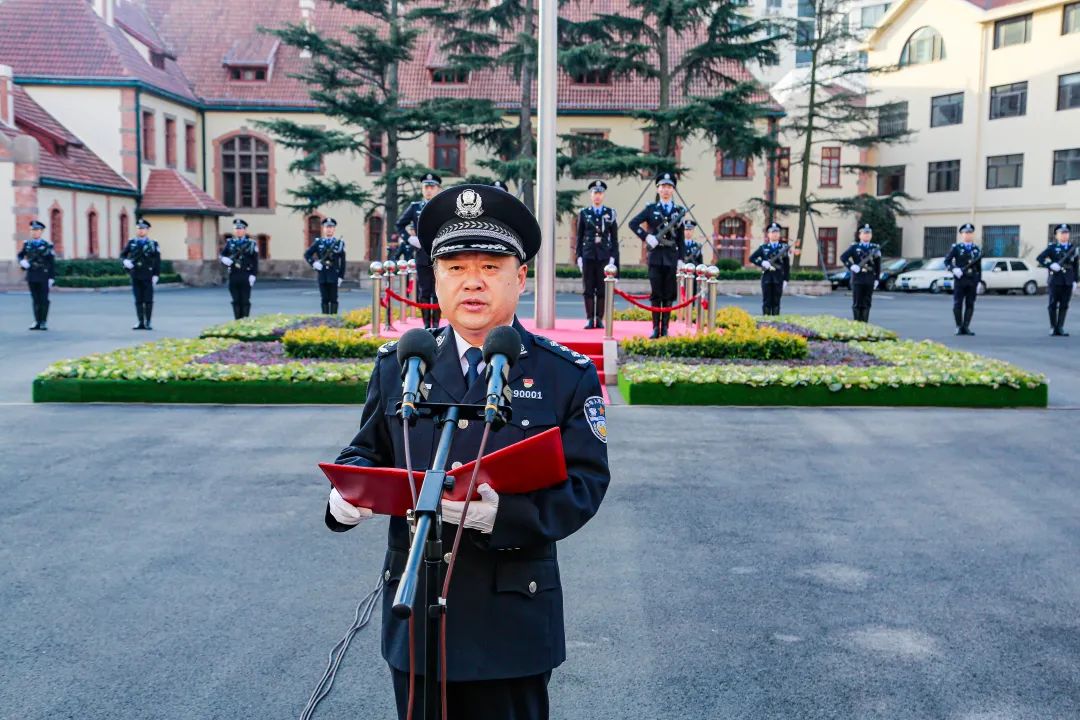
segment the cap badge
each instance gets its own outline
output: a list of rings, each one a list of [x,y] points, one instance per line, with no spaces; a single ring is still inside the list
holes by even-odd
[[[459,194],[456,201],[456,214],[463,219],[475,219],[483,214],[483,209],[482,200],[479,194],[475,191],[471,189],[466,189]]]

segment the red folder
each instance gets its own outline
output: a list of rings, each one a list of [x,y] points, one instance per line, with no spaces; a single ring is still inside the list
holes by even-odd
[[[519,494],[547,488],[564,482],[568,477],[559,427],[551,429],[483,456],[476,484],[488,483],[498,494]],[[370,508],[375,514],[403,516],[412,506],[407,470],[395,468],[376,468],[320,463],[319,467],[345,500],[356,506]],[[444,495],[445,500],[464,500],[475,461],[448,472],[456,480],[453,492]],[[415,471],[414,475],[419,493],[424,477],[423,471]],[[480,497],[474,493],[473,499]]]

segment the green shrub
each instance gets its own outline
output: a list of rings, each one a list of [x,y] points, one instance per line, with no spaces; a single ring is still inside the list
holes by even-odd
[[[381,346],[387,343],[386,339],[369,336],[362,331],[348,328],[334,328],[322,326],[301,328],[287,331],[281,340],[287,356],[297,358],[366,358],[375,356]]]
[[[777,359],[804,359],[808,352],[807,341],[803,337],[769,328],[751,329],[740,327],[717,333],[682,336],[672,336],[651,340],[639,337],[628,338],[619,345],[626,355],[671,358],[716,358],[768,360]]]
[[[732,271],[739,271],[743,269],[743,264],[739,261],[733,258],[720,258],[715,264],[721,272]]]
[[[130,286],[131,282],[129,275],[94,275],[90,276],[74,275],[57,276],[56,285],[62,287],[87,288],[116,287]],[[159,277],[159,283],[182,283],[182,277],[176,273],[162,273]]]
[[[57,260],[55,264],[56,275],[58,279],[57,284],[61,284],[59,278],[68,276],[85,277],[122,276],[127,278],[127,273],[120,259],[77,259]],[[161,276],[170,275],[175,273],[172,261],[164,260],[161,263]]]
[[[249,342],[279,340],[286,330],[299,323],[315,318],[329,318],[334,317],[328,315],[275,313],[255,316],[223,323],[205,328],[200,334],[200,338],[229,338]]]

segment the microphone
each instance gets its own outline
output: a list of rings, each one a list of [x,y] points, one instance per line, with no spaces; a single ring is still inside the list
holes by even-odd
[[[507,382],[509,371],[518,358],[521,346],[521,339],[517,331],[512,326],[499,326],[488,333],[483,346],[483,357],[486,364],[487,394],[484,413],[485,423],[489,424],[497,422],[500,426],[505,420],[501,416],[500,407],[509,407],[511,398],[510,389]]]
[[[415,403],[420,399],[426,398],[426,393],[422,388],[421,381],[427,370],[434,363],[437,350],[436,342],[432,334],[425,330],[415,328],[403,334],[397,345],[396,356],[402,367],[402,397],[399,412],[404,422],[414,422],[417,414]]]

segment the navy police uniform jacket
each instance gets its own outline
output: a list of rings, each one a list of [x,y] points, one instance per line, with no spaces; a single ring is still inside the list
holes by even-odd
[[[841,254],[840,260],[849,270],[853,265],[862,264],[862,270],[858,273],[851,273],[851,282],[858,284],[875,285],[881,274],[881,255],[880,246],[875,243],[864,243],[858,242],[853,244]]]
[[[770,243],[766,242],[756,249],[749,259],[751,263],[760,267],[764,261],[768,260],[773,267],[771,271],[763,269],[762,284],[781,284],[790,279],[790,252],[778,260],[773,259],[783,250],[783,243]]]
[[[1049,269],[1051,264],[1057,263],[1063,268],[1059,272],[1050,271],[1048,283],[1052,286],[1071,286],[1080,276],[1080,261],[1078,249],[1074,243],[1064,244],[1053,242],[1037,256],[1037,262],[1042,266]]]
[[[979,247],[973,243],[969,245],[962,243],[955,243],[945,258],[945,265],[950,271],[959,267],[963,272],[961,280],[980,281],[982,273],[981,266],[982,253]]]
[[[414,235],[418,222],[420,213],[426,205],[427,201],[413,201],[401,216],[396,224],[396,228],[400,236],[407,245],[409,236],[407,229],[409,225],[413,225]],[[418,266],[432,266],[432,261],[427,252],[420,248],[415,248],[409,246],[413,251],[416,262]]]
[[[589,359],[539,335],[532,335],[515,320],[514,326],[521,337],[521,352],[508,377],[513,394],[511,422],[489,436],[488,453],[555,427],[560,427],[569,480],[551,488],[523,495],[501,495],[492,534],[465,530],[447,602],[447,680],[468,681],[523,677],[548,672],[565,660],[562,590],[555,543],[577,531],[596,513],[609,483],[606,418],[597,372]],[[394,412],[401,395],[400,367],[392,341],[380,351],[369,385],[358,434],[337,458],[339,464],[405,468],[402,424]],[[382,654],[392,667],[408,673],[408,622],[395,617],[390,609],[409,550],[409,531],[404,518],[391,518],[384,567]],[[433,330],[438,344],[437,359],[423,380],[430,385],[429,402],[484,403],[486,387],[483,376],[467,391],[453,332],[446,327]],[[424,470],[434,458],[438,436],[431,420],[420,420],[410,432],[414,469]],[[456,432],[449,460],[466,464],[476,458],[484,423],[472,421]],[[415,636],[416,668],[424,668],[424,650],[418,630]],[[444,547],[448,550],[458,526],[444,524]],[[326,507],[326,525],[336,532],[349,529],[335,520]]]
[[[660,242],[656,247],[648,250],[648,266],[676,267],[679,260],[684,260],[685,246],[685,234],[681,219],[686,213],[686,208],[672,202],[666,211],[661,202],[655,202],[647,205],[629,221],[628,227],[644,242],[648,234],[653,234]],[[660,238],[658,231],[670,222],[673,215],[679,218],[674,227],[670,229],[665,238]]]
[[[576,256],[585,260],[599,261],[606,265],[609,259],[614,258],[615,264],[619,265],[619,248],[617,236],[616,210],[605,206],[598,208],[590,206],[580,210],[577,225]]]
[[[55,256],[53,246],[50,242],[43,239],[32,239],[24,242],[22,249],[17,254],[18,260],[27,260],[31,266],[25,270],[27,282],[44,282],[55,277]]]
[[[134,280],[149,280],[153,277],[160,275],[161,256],[158,243],[150,238],[136,238],[131,239],[122,250],[119,257],[130,260],[135,266],[128,272]]]
[[[232,237],[226,243],[223,249],[222,256],[229,257],[234,263],[228,267],[230,277],[234,275],[242,275],[245,279],[251,275],[258,276],[258,247],[255,241],[248,237],[243,239]]]
[[[336,237],[328,238],[321,237],[316,239],[304,254],[304,258],[310,266],[317,260],[321,262],[323,266],[322,270],[317,271],[318,283],[323,284],[336,284],[339,278],[344,278],[346,267],[346,255],[344,242]]]

